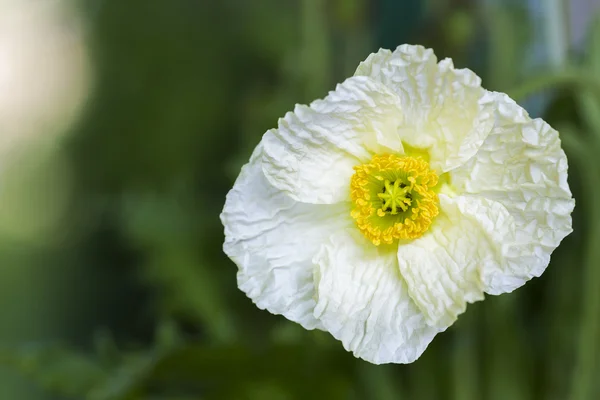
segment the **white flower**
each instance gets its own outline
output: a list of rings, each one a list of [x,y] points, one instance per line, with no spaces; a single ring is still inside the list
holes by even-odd
[[[450,58],[438,62],[431,49],[403,44],[394,51],[381,50],[360,64],[356,72],[326,97],[307,106],[299,105],[278,122],[278,128],[267,131],[230,191],[221,218],[225,228],[224,252],[239,266],[238,286],[262,309],[282,315],[308,329],[327,330],[357,356],[373,363],[410,363],[419,357],[435,335],[449,327],[471,302],[482,300],[485,292],[494,295],[512,291],[545,271],[552,252],[571,231],[571,213],[575,204],[567,183],[567,163],[557,132],[541,119],[533,119],[507,95],[484,90],[478,77],[469,69],[455,69]]]

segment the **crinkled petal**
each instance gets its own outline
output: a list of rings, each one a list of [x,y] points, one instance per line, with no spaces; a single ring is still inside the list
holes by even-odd
[[[263,174],[260,162],[260,148],[256,149],[249,163],[244,166],[232,190],[228,193],[221,219],[225,229],[224,251],[238,266],[238,287],[262,309],[266,309],[275,314],[281,314],[309,329],[320,328],[320,324],[312,315],[315,306],[313,276],[314,266],[312,260],[321,245],[333,233],[352,225],[349,215],[349,205],[342,203],[334,205],[315,205],[299,203],[269,184]]]
[[[289,112],[279,121],[278,128],[268,131],[264,136],[262,142],[264,148],[263,165],[264,173],[273,186],[287,193],[296,200],[307,203],[328,204],[347,200],[349,196],[349,182],[354,166],[371,158],[372,153],[390,152],[402,152],[402,146],[397,131],[403,120],[399,99],[393,92],[380,83],[365,77],[353,77],[338,85],[325,99],[315,101],[309,106],[297,105],[293,112]]]
[[[355,75],[368,76],[381,82],[394,91],[401,99],[402,109],[405,114],[405,124],[398,130],[402,141],[411,146],[421,149],[428,149],[431,166],[439,172],[446,172],[462,164],[476,153],[490,131],[493,124],[493,102],[481,85],[481,79],[473,72],[467,69],[455,69],[451,60],[446,58],[437,64],[437,59],[432,50],[421,46],[401,45],[393,52],[383,49],[371,55],[359,65]]]
[[[517,241],[517,230],[515,220],[506,208],[499,202],[483,197],[468,195],[463,195],[452,199],[463,216],[478,224],[481,230],[480,234],[488,240],[493,249],[495,257],[487,262],[482,262],[480,266],[480,274],[483,285],[488,290],[499,285],[504,286],[518,287],[531,278],[526,269],[522,269],[522,265],[535,265],[537,255]]]
[[[526,111],[503,93],[491,93],[496,103],[496,120],[494,128],[475,156],[464,165],[450,173],[450,182],[457,192],[487,198],[503,205],[515,222],[515,235],[503,269],[484,272],[486,293],[497,294],[513,291],[530,279],[542,275],[549,262],[551,253],[572,230],[571,215],[574,203],[567,181],[567,160],[557,132],[541,119],[530,119]]]
[[[440,212],[427,232],[419,238],[399,245],[397,256],[401,273],[407,283],[408,291],[430,325],[443,329],[451,325],[466,308],[467,303],[483,300],[483,287],[480,277],[480,266],[488,264],[494,265],[498,263],[497,255],[488,239],[475,221],[464,217],[460,211],[456,200],[442,194],[440,198]]]
[[[329,242],[324,245],[316,258],[315,284],[317,288],[317,304],[315,308],[315,316],[336,339],[341,340],[345,348],[356,356],[373,363],[411,363],[419,357],[439,330],[426,324],[424,317],[410,297],[406,285],[399,272],[395,246],[375,246],[355,230],[349,230],[332,236]]]

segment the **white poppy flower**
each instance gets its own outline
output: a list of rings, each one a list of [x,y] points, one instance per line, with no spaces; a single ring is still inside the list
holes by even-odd
[[[298,105],[265,134],[228,195],[221,218],[225,228],[224,252],[238,265],[238,285],[257,306],[301,324],[304,328],[328,330],[347,350],[372,363],[410,363],[419,357],[437,333],[446,330],[469,303],[484,299],[484,293],[495,295],[512,291],[545,271],[552,252],[571,231],[571,213],[575,205],[567,181],[567,163],[557,132],[541,119],[533,119],[507,95],[483,90],[480,79],[469,69],[455,69],[450,58],[438,62],[432,50],[404,44],[394,51],[380,50],[361,63],[355,73],[326,97],[307,106]]]

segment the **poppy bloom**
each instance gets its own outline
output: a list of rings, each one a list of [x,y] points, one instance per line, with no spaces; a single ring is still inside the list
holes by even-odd
[[[455,69],[450,58],[438,62],[432,50],[404,44],[394,51],[380,50],[361,63],[354,74],[323,99],[299,106],[279,120],[277,128],[266,132],[228,194],[221,218],[225,229],[224,252],[238,265],[238,285],[259,308],[280,314],[306,328],[327,330],[356,356],[373,363],[410,363],[419,357],[436,334],[448,328],[466,308],[466,304],[484,299],[484,293],[495,295],[512,291],[545,271],[552,252],[570,231],[574,203],[567,181],[567,160],[557,132],[541,119],[533,119],[507,95],[482,89],[480,78],[469,69]]]

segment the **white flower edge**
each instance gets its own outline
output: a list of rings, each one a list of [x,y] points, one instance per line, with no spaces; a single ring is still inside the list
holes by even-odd
[[[261,143],[263,147],[263,171],[270,183],[297,201],[316,204],[330,204],[349,200],[349,181],[355,165],[368,161],[374,152],[402,152],[402,145],[399,137],[393,133],[396,127],[402,124],[403,117],[398,97],[390,90],[380,83],[365,77],[352,77],[340,84],[325,99],[315,101],[309,106],[297,105],[294,110],[278,121],[278,128],[269,130],[263,137]]]
[[[262,139],[264,149],[263,171],[271,184],[301,203],[330,204],[347,200],[349,195],[348,182],[353,173],[353,166],[366,162],[375,154],[384,153],[404,154],[403,143],[429,151],[431,167],[440,173],[455,169],[474,155],[492,129],[494,118],[493,99],[481,86],[481,79],[469,69],[455,69],[450,59],[438,62],[432,50],[417,46],[403,45],[393,52],[383,50],[370,56],[358,68],[355,75],[340,84],[324,99],[315,101],[309,106],[298,105],[278,121],[278,128],[269,130]]]
[[[315,282],[317,289],[317,302],[314,314],[334,337],[343,343],[344,348],[358,357],[375,364],[392,363],[411,363],[420,356],[437,333],[442,330],[428,325],[425,318],[409,295],[406,284],[400,273],[396,251],[392,246],[384,246],[376,247],[356,230],[349,230],[331,236],[328,242],[323,245],[315,258]]]
[[[544,271],[548,264],[551,252],[572,229],[570,214],[574,205],[567,182],[567,162],[556,131],[540,120],[532,120],[523,109],[503,94],[484,91],[478,103],[492,104],[493,113],[485,110],[489,131],[473,156],[449,172],[451,188],[440,194],[441,214],[422,238],[398,246],[397,258],[365,241],[349,218],[349,204],[343,201],[336,204],[309,204],[301,202],[330,203],[347,199],[347,190],[339,182],[349,179],[349,168],[375,149],[393,148],[396,144],[383,128],[398,121],[405,124],[404,116],[390,119],[377,114],[378,99],[385,99],[382,110],[392,111],[397,105],[387,88],[382,89],[383,96],[368,97],[366,88],[382,88],[369,77],[348,79],[326,98],[288,114],[278,130],[268,132],[228,196],[222,219],[226,229],[225,251],[239,266],[238,280],[240,288],[260,307],[300,323],[308,329],[327,329],[357,356],[374,363],[410,363],[421,354],[437,332],[444,330],[466,309],[466,303],[483,299],[483,293],[498,294],[513,290]],[[323,170],[328,151],[337,156],[344,168]],[[345,128],[340,137],[329,137],[325,129],[339,123]],[[380,126],[380,130],[361,141],[357,140],[367,127]],[[286,165],[290,152],[294,152],[294,171],[276,170]],[[321,191],[319,176],[329,173],[323,182],[332,184],[335,190]],[[461,143],[478,143],[479,135],[474,133]],[[312,153],[319,145],[327,151]],[[370,118],[367,123],[360,123],[361,117]],[[347,131],[358,123],[356,132]],[[263,150],[271,145],[271,153]],[[281,135],[283,125],[288,130]]]
[[[455,191],[466,196],[485,198],[501,204],[514,227],[514,232],[506,235],[506,229],[498,229],[483,218],[478,218],[479,213],[473,210],[469,213],[476,219],[496,242],[502,243],[502,264],[497,267],[484,268],[482,277],[485,292],[495,295],[513,291],[534,277],[539,277],[549,264],[551,253],[572,230],[571,214],[575,205],[567,180],[568,166],[566,155],[562,149],[558,132],[541,119],[531,119],[525,110],[503,93],[490,92],[494,98],[495,106],[494,127],[475,156],[460,167],[450,172],[450,179]]]
[[[392,51],[383,48],[372,54],[360,64],[354,76],[366,76],[381,83],[396,94],[400,100],[401,108],[405,116],[404,123],[399,130],[402,141],[412,147],[428,149],[431,167],[440,173],[449,171],[462,164],[474,155],[488,134],[493,124],[493,100],[481,86],[481,79],[470,69],[455,69],[451,58],[438,62],[433,51],[422,46],[405,44]]]
[[[351,226],[352,222],[348,217],[350,205],[315,205],[299,203],[274,187],[266,180],[261,167],[262,146],[258,145],[248,163],[244,166],[232,189],[227,196],[221,219],[225,229],[224,251],[238,267],[237,279],[239,288],[260,308],[284,316],[308,329],[321,328],[320,322],[313,317],[315,302],[312,259],[322,244],[332,233]]]

